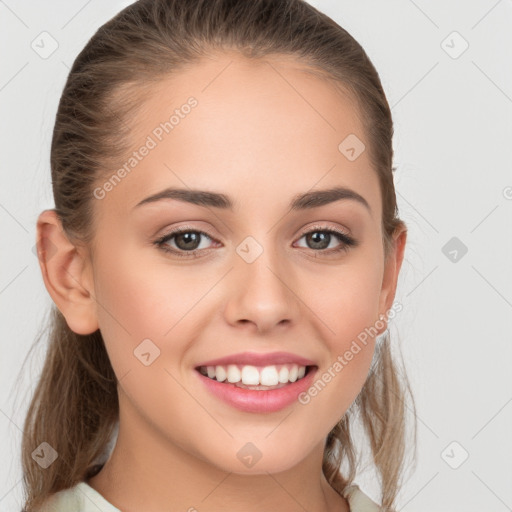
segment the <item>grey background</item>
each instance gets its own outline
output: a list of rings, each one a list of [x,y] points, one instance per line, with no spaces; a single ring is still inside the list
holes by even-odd
[[[399,511],[512,511],[512,388],[511,383],[512,249],[512,1],[348,1],[320,0],[310,2],[346,28],[364,47],[379,72],[394,116],[396,183],[400,213],[409,228],[408,244],[396,299],[405,307],[389,328],[396,346],[401,348],[418,406],[418,464],[400,491]],[[72,61],[97,28],[131,2],[90,0],[63,0],[47,2],[0,0],[1,189],[0,202],[1,239],[0,294],[2,353],[0,360],[0,511],[20,510],[21,480],[19,454],[24,416],[44,352],[37,349],[16,386],[16,379],[50,302],[34,252],[36,219],[42,209],[53,207],[49,165],[49,148],[58,99]],[[373,498],[379,497],[371,470],[357,477],[357,482]],[[40,54],[53,46],[59,44],[50,56]]]

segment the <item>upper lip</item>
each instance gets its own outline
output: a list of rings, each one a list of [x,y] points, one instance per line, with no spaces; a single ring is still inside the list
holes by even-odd
[[[290,363],[302,366],[315,366],[314,362],[306,358],[291,353],[285,352],[260,353],[254,352],[244,352],[242,353],[234,354],[220,358],[203,362],[195,367],[197,368],[211,366],[234,364],[260,366],[266,366]]]

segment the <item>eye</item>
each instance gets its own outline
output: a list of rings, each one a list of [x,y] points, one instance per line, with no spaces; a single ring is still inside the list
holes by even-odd
[[[154,241],[154,243],[159,249],[177,256],[185,258],[190,258],[199,257],[199,253],[206,251],[208,252],[208,242],[206,242],[206,246],[202,245],[203,239],[220,243],[207,232],[185,226],[180,228],[176,229]],[[336,253],[343,251],[348,251],[350,247],[354,247],[359,244],[356,240],[344,232],[325,226],[316,226],[303,234],[299,239],[306,238],[309,248],[315,252],[327,254]],[[329,248],[332,242],[338,240],[338,246]]]
[[[194,257],[198,253],[208,248],[201,245],[202,239],[203,238],[216,241],[213,237],[204,231],[192,229],[188,227],[181,227],[161,237],[154,242],[155,245],[164,251],[171,253],[179,257]],[[169,241],[173,241],[175,247],[170,246]]]
[[[354,238],[343,232],[326,226],[314,226],[314,227],[302,235],[300,239],[305,238],[310,247],[307,247],[316,251],[316,252],[335,253],[342,251],[348,251],[350,247],[356,247],[358,244]],[[332,242],[338,240],[338,246],[330,247]]]

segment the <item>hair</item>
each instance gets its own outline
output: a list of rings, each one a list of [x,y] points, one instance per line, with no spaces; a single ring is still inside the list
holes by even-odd
[[[51,178],[56,212],[69,239],[92,249],[95,229],[93,187],[106,176],[105,170],[129,149],[130,139],[129,115],[141,108],[144,96],[140,92],[214,52],[235,51],[249,59],[288,55],[347,92],[355,103],[364,129],[371,164],[378,176],[383,205],[382,222],[384,254],[389,255],[396,229],[406,225],[399,218],[393,179],[393,126],[391,112],[377,72],[360,44],[345,30],[330,18],[302,0],[139,0],[126,8],[98,29],[74,61],[61,96],[56,116],[51,147]],[[33,512],[53,493],[71,487],[94,474],[99,466],[93,464],[104,457],[119,420],[117,381],[99,329],[90,335],[79,335],[71,330],[61,312],[52,303],[48,321],[48,344],[42,369],[25,418],[21,453],[26,512]],[[403,476],[407,442],[406,397],[410,397],[413,410],[414,402],[409,382],[392,357],[388,330],[376,346],[373,365],[360,392],[350,407],[326,438],[322,469],[329,484],[340,493],[353,482],[362,459],[350,432],[357,420],[361,421],[380,484],[382,508],[392,510]],[[44,470],[32,459],[32,453],[44,440],[58,452],[58,458]],[[416,425],[414,421],[414,459],[416,455]]]

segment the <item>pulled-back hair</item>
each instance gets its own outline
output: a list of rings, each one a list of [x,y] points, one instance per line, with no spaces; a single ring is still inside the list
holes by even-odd
[[[251,60],[273,55],[289,55],[350,94],[363,124],[365,140],[373,170],[377,173],[382,199],[382,229],[385,258],[389,254],[395,230],[405,224],[399,219],[393,180],[392,117],[378,74],[362,47],[350,34],[328,17],[303,0],[140,0],[126,8],[98,29],[74,61],[61,96],[56,117],[51,148],[51,172],[55,210],[69,239],[78,244],[91,244],[94,238],[94,186],[104,177],[106,169],[129,149],[130,115],[144,103],[139,91],[214,52],[233,49]],[[22,446],[22,462],[26,512],[36,511],[50,494],[75,485],[89,476],[94,464],[108,457],[107,448],[119,421],[117,382],[99,330],[89,335],[79,335],[71,330],[61,312],[52,304],[47,325],[48,345],[42,370],[26,416]],[[407,378],[393,360],[389,336],[387,331],[375,348],[374,362],[362,390],[343,417],[327,436],[322,469],[328,481],[340,494],[354,479],[361,463],[360,451],[350,433],[356,422],[361,422],[380,481],[382,506],[386,510],[392,509],[403,476],[406,448],[406,398],[414,403]],[[33,460],[32,453],[44,441],[58,452],[58,458],[45,470]]]

